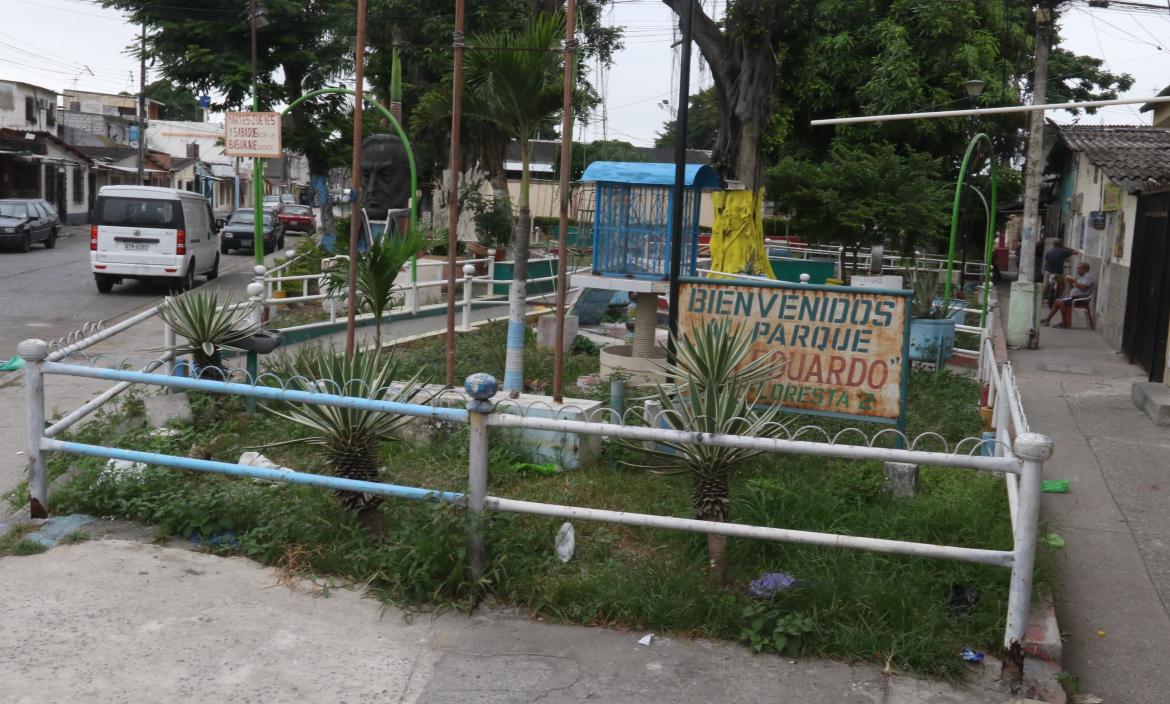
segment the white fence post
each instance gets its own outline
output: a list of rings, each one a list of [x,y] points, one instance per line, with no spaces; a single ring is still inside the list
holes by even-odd
[[[471,264],[465,264],[463,268],[464,277],[463,282],[463,291],[462,330],[468,332],[471,328],[471,319],[474,275],[475,271],[475,266]]]
[[[1023,645],[1030,607],[1042,483],[1043,464],[1053,454],[1053,441],[1048,437],[1038,433],[1023,433],[1014,440],[1014,452],[1021,461],[1022,471],[1019,480],[1017,520],[1014,532],[1013,560],[1004,641],[1004,648],[1009,650],[1014,642]]]
[[[163,344],[165,350],[173,352],[176,345],[176,335],[174,330],[164,319]],[[174,375],[175,371],[175,357],[173,354],[166,363],[165,367],[167,375]]]
[[[29,504],[31,518],[47,518],[48,514],[46,466],[41,446],[45,425],[44,383],[43,363],[49,352],[48,342],[38,339],[27,339],[18,344],[17,353],[25,362],[24,377],[27,417]]]
[[[469,418],[469,468],[467,506],[470,513],[469,558],[472,580],[479,580],[485,572],[487,563],[487,549],[483,515],[487,486],[489,447],[488,440],[487,418],[494,406],[491,400],[498,390],[498,384],[495,378],[486,373],[476,373],[466,378],[464,388],[470,398],[468,402]]]

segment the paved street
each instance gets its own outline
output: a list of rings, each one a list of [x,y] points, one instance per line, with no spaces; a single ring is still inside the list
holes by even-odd
[[[51,251],[37,245],[28,253],[0,249],[0,355],[5,360],[15,353],[16,346],[23,338],[36,337],[49,340],[61,337],[89,322],[115,320],[155,303],[168,291],[165,285],[130,281],[118,286],[109,294],[98,294],[89,266],[88,226],[68,226],[63,228],[56,248]],[[212,284],[215,289],[233,292],[238,297],[243,297],[253,263],[250,252],[223,255],[219,279]],[[293,248],[299,238],[287,237],[286,248]]]

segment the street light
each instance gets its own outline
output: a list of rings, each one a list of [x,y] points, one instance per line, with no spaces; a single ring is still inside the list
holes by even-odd
[[[986,85],[985,81],[978,79],[972,79],[964,82],[963,86],[968,97],[977,103],[979,98],[982,94]]]

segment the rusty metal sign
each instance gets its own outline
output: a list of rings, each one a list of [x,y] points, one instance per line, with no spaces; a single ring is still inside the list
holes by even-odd
[[[681,279],[679,327],[684,332],[697,324],[726,320],[747,330],[753,339],[753,357],[776,353],[786,361],[783,370],[765,386],[757,398],[758,403],[778,404],[799,412],[903,425],[909,366],[909,291],[824,285],[687,278]]]

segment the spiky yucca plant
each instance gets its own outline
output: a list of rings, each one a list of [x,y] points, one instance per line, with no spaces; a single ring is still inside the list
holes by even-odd
[[[288,402],[265,409],[310,431],[310,435],[278,444],[307,443],[324,447],[329,471],[336,477],[366,481],[377,481],[380,473],[378,447],[393,431],[411,420],[409,416],[354,408]],[[381,356],[376,350],[356,351],[350,358],[331,349],[315,345],[293,356],[278,358],[269,369],[287,381],[287,389],[407,403],[417,398],[425,390],[420,373],[405,381],[394,383],[398,365],[395,360]],[[363,524],[373,532],[381,533],[381,524],[378,509],[382,497],[341,490],[338,495],[343,507],[358,514]]]
[[[186,339],[186,344],[177,344],[173,350],[176,354],[191,354],[194,371],[199,378],[224,379],[222,350],[241,351],[237,344],[261,331],[261,325],[249,322],[250,310],[244,306],[236,307],[230,297],[222,302],[216,292],[200,291],[165,297],[159,315],[174,330],[176,335]]]
[[[675,382],[657,385],[656,393],[665,424],[673,430],[771,438],[783,434],[787,423],[776,420],[783,408],[778,405],[758,409],[753,403],[765,383],[780,372],[784,363],[773,354],[750,360],[751,339],[744,329],[724,322],[696,326],[676,339],[676,362],[660,367]],[[655,469],[688,473],[690,477],[692,504],[696,519],[726,523],[731,513],[729,481],[737,465],[759,454],[760,450],[734,448],[699,443],[663,442],[651,446],[629,445],[659,459]],[[726,574],[726,536],[708,535],[709,565],[712,575],[721,582]]]
[[[380,347],[382,321],[385,311],[391,308],[396,294],[394,284],[403,266],[428,244],[426,237],[415,229],[402,235],[386,234],[376,239],[370,248],[357,259],[355,293],[359,306],[369,309],[374,314],[375,328],[375,342]],[[340,291],[347,288],[348,264],[335,269],[330,273],[332,289]]]

